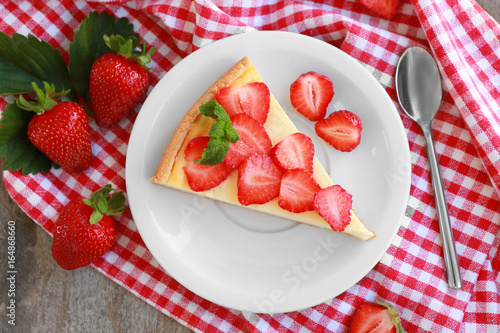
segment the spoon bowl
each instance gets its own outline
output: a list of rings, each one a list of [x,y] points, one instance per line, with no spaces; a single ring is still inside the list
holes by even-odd
[[[442,96],[442,92],[441,79],[438,68],[433,58],[425,49],[418,47],[413,47],[406,50],[400,59],[396,73],[396,82],[398,99],[400,104],[408,116],[417,123],[430,123],[438,111],[441,104]]]
[[[448,211],[441,174],[435,149],[431,126],[433,120],[441,105],[442,93],[441,79],[437,65],[433,58],[425,49],[418,47],[411,47],[404,52],[398,63],[395,76],[397,94],[399,102],[406,114],[419,125],[423,132],[426,144],[426,149],[430,167],[432,185],[435,199],[440,231],[443,241],[443,254],[445,269],[449,286],[453,289],[460,289],[462,285],[462,280],[459,267],[451,225],[449,220]]]

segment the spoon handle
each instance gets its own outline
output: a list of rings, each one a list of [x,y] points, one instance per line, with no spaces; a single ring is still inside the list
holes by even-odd
[[[439,165],[435,150],[431,127],[430,124],[427,126],[422,126],[426,144],[426,148],[431,172],[431,177],[436,206],[438,217],[440,231],[443,241],[443,254],[446,273],[449,286],[453,289],[460,289],[462,285],[462,278],[461,276],[456,252],[454,239],[448,214],[448,209],[444,192],[444,188]]]

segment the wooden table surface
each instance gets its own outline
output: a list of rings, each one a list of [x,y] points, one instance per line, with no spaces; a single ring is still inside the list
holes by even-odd
[[[7,324],[6,316],[7,282],[6,278],[1,279],[1,296],[0,311],[2,315],[0,322],[0,331],[24,332],[178,332],[192,332],[190,330],[140,299],[94,269],[89,267],[85,267],[72,271],[65,271],[58,266],[51,256],[52,237],[30,219],[14,202],[6,191],[2,180],[0,186],[0,238],[2,253],[7,253],[7,221],[15,221],[16,233],[16,265],[17,269],[16,294],[16,324],[14,328]],[[500,23],[500,0],[477,0],[479,4]],[[0,266],[5,267],[5,258]]]

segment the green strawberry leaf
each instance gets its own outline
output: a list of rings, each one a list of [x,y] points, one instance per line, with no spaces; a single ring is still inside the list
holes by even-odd
[[[126,208],[125,201],[126,199],[122,192],[114,192],[110,197],[110,198],[108,202],[110,211],[115,212],[121,212]]]
[[[69,64],[70,74],[74,89],[89,103],[89,85],[90,73],[92,65],[100,56],[111,51],[104,41],[104,35],[118,34],[127,39],[131,36],[135,36],[138,40],[140,36],[133,32],[134,28],[126,18],[117,19],[112,15],[105,12],[101,13],[95,12],[91,12],[81,23],[77,31],[75,31],[74,37],[69,49]]]
[[[235,143],[239,138],[237,131],[232,127],[232,123],[224,108],[215,100],[211,100],[200,106],[199,110],[202,115],[216,119],[212,125],[209,132],[210,138],[206,149],[203,151],[202,158],[194,161],[196,163],[201,163],[204,165],[211,165],[220,164],[226,156],[229,149],[229,142]]]
[[[99,189],[93,193],[90,199],[82,199],[83,203],[93,208],[94,210],[90,218],[90,223],[93,224],[100,222],[104,215],[110,216],[114,215],[118,215],[122,213],[128,207],[124,204],[125,202],[125,197],[123,192],[115,192],[110,195],[110,192],[114,191],[111,184],[107,184],[107,185]]]
[[[23,110],[15,104],[8,104],[3,112],[0,121],[0,159],[3,159],[3,170],[20,171],[25,175],[30,173],[35,174],[40,172],[45,173],[49,171],[53,164],[48,157],[32,145],[27,136],[27,129],[29,122],[36,113]]]
[[[0,31],[0,78],[0,94],[16,94],[33,92],[32,81],[42,86],[42,81],[46,81],[55,85],[57,90],[62,91],[66,89],[71,89],[71,83],[68,69],[59,51],[46,42],[31,35],[27,37],[21,35],[17,33],[13,33],[11,37]]]

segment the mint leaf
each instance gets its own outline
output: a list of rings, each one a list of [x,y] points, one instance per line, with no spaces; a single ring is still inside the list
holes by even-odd
[[[11,37],[0,31],[0,78],[0,94],[11,94],[28,93],[33,91],[32,82],[42,85],[42,81],[46,81],[55,85],[57,90],[61,91],[67,89],[71,89],[71,83],[67,67],[59,51],[46,42],[39,39],[32,35],[26,37],[14,32]]]
[[[33,112],[25,111],[21,109],[15,104],[8,104],[3,112],[0,121],[0,159],[3,159],[3,170],[17,171],[21,170],[22,174],[35,174],[39,172],[46,173],[50,170],[52,163],[49,158],[31,144],[27,136],[27,128],[30,120],[36,114]]]
[[[208,144],[202,155],[202,158],[194,161],[196,163],[201,163],[205,165],[211,165],[220,164],[226,156],[228,151],[230,142],[235,143],[239,138],[237,131],[232,127],[232,123],[228,115],[222,106],[216,100],[211,100],[200,106],[199,110],[202,115],[216,119],[212,125],[209,133],[210,139]]]
[[[226,139],[218,137],[211,137],[208,143],[207,148],[203,151],[202,158],[193,162],[200,163],[206,165],[213,165],[220,164],[224,159],[227,154],[229,147],[229,141]]]
[[[89,14],[80,24],[79,28],[75,33],[69,49],[69,66],[71,79],[74,89],[89,103],[89,87],[90,71],[93,63],[102,55],[111,51],[104,41],[104,35],[118,34],[127,39],[132,35],[139,39],[139,36],[133,32],[134,26],[125,18],[117,19],[112,15],[106,12],[100,13],[94,11]]]

